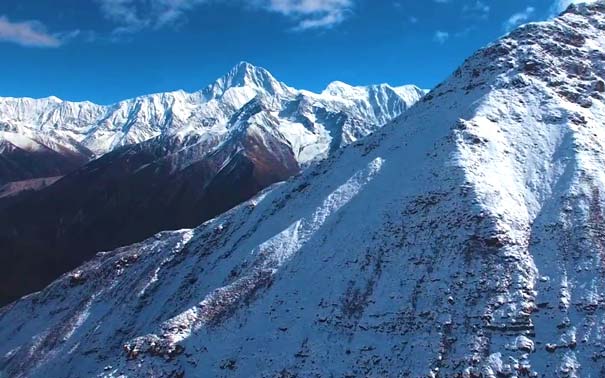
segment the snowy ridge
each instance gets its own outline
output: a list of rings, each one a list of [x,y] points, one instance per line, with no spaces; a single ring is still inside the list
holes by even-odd
[[[603,224],[605,177],[604,145],[605,89],[605,2],[573,7],[555,21],[524,26],[468,59],[463,66],[395,123],[343,149],[284,184],[280,184],[235,209],[192,230],[163,233],[140,244],[105,253],[43,290],[1,310],[0,322],[0,368],[6,375],[18,377],[99,377],[306,376],[505,377],[601,377],[605,372],[605,231]]]
[[[142,142],[166,133],[204,133],[209,129],[225,128],[231,116],[238,110],[257,96],[268,102],[279,104],[292,101],[299,96],[311,96],[313,101],[322,102],[323,96],[293,89],[276,80],[267,70],[242,62],[221,78],[201,91],[190,93],[179,91],[142,96],[107,106],[102,106],[87,102],[74,102],[62,101],[55,97],[36,100],[28,98],[0,98],[0,130],[16,133],[32,139],[40,138],[53,139],[59,138],[57,143],[73,150],[85,148],[100,156],[118,147]],[[373,98],[370,89],[365,96],[356,96],[354,105],[361,107],[351,115],[366,123],[381,126],[415,103],[425,93],[416,87],[408,86],[378,98]],[[325,107],[349,111],[352,105],[347,98],[335,98],[331,95]],[[386,116],[376,116],[382,113],[383,103],[395,109]]]

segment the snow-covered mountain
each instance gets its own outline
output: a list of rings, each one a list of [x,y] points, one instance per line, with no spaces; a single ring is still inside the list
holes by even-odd
[[[387,85],[352,87],[342,83],[333,83],[321,94],[292,89],[273,78],[269,72],[242,62],[206,89],[192,94],[180,92],[148,96],[101,108],[89,103],[63,103],[55,99],[39,100],[4,100],[0,113],[9,132],[0,133],[0,137],[19,147],[9,154],[0,154],[0,245],[4,246],[0,251],[0,305],[42,288],[64,273],[79,265],[100,250],[107,250],[140,241],[162,230],[193,227],[247,200],[271,184],[288,179],[313,162],[326,157],[332,151],[372,132],[403,113],[426,93],[414,86],[394,88]],[[96,153],[103,155],[76,170]],[[64,159],[72,165],[60,164]]]
[[[0,123],[5,131],[11,132],[36,139],[41,135],[62,138],[63,143],[81,146],[100,156],[118,147],[142,142],[170,131],[189,127],[198,128],[207,128],[216,124],[225,123],[235,111],[258,95],[285,96],[294,96],[296,91],[278,82],[265,70],[246,63],[240,63],[230,72],[205,89],[194,93],[179,91],[149,95],[127,100],[108,106],[97,105],[89,102],[66,102],[54,97],[43,99],[15,98],[0,98]]]
[[[103,254],[53,283],[48,288],[4,308],[0,315],[0,368],[4,375],[19,377],[177,377],[234,376],[242,377],[379,376],[428,377],[601,377],[605,372],[605,231],[603,225],[605,178],[605,123],[605,2],[575,6],[554,21],[524,26],[472,56],[452,75],[395,123],[347,147],[284,184],[280,184],[227,213],[192,230],[162,233],[144,242]]]
[[[284,118],[291,116],[284,106],[299,100],[311,109],[317,106],[329,112],[345,112],[348,116],[365,125],[379,126],[391,120],[417,101],[425,92],[414,86],[406,86],[395,88],[385,85],[362,87],[352,87],[342,83],[333,83],[321,94],[293,89],[278,81],[264,69],[242,62],[221,78],[201,91],[190,93],[179,91],[142,96],[107,106],[96,105],[90,102],[74,102],[62,101],[55,97],[43,99],[15,98],[0,98],[0,143],[12,143],[15,138],[21,140],[15,146],[27,152],[42,148],[64,155],[68,153],[87,158],[98,157],[119,147],[139,143],[161,135],[218,132],[226,133],[229,119],[246,104],[257,97],[272,105],[278,111],[285,111]],[[304,143],[303,148],[314,141],[299,138],[329,139],[328,130],[299,130],[300,125],[293,125],[292,133],[297,133],[292,142]],[[356,137],[358,133],[365,134],[367,130],[345,130],[345,138]],[[8,181],[12,177],[4,178],[4,172],[0,170],[0,183]],[[309,159],[308,153],[302,153],[302,160]],[[319,150],[325,153],[326,146],[319,146]],[[24,174],[23,178],[37,178]],[[328,124],[315,126],[329,128]]]

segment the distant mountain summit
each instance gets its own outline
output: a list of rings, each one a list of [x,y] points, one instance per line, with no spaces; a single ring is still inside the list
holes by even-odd
[[[271,73],[263,68],[257,67],[247,62],[241,62],[224,76],[220,78],[214,83],[202,91],[202,92],[208,100],[220,98],[230,89],[235,88],[250,88],[260,93],[273,96],[286,96],[295,94],[297,91],[276,80]]]
[[[402,114],[426,93],[413,85],[396,89],[383,85],[364,87],[349,87],[340,94],[326,93],[319,94],[291,88],[278,81],[266,70],[243,62],[208,87],[192,94],[180,91],[139,97],[108,106],[65,102],[52,98],[39,100],[23,99],[0,99],[0,140],[0,246],[0,304],[40,289],[66,271],[77,266],[97,252],[140,241],[162,230],[193,227],[247,200],[268,186],[287,179],[339,148],[369,134]],[[30,191],[17,197],[24,190]]]
[[[602,377],[605,373],[605,174],[605,1],[575,6],[553,21],[526,25],[473,55],[445,81],[396,121],[338,151],[285,183],[277,185],[230,211],[191,230],[165,232],[143,242],[102,254],[38,292],[4,308],[0,313],[0,371],[10,377],[203,377],[207,376],[262,377]],[[270,123],[247,123],[246,118],[274,119],[270,107],[255,102],[231,120],[237,132],[252,135]]]

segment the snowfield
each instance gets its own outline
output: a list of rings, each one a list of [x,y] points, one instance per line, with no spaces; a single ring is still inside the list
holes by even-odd
[[[601,377],[605,375],[605,234],[604,224],[605,158],[603,152],[605,132],[605,2],[575,6],[552,22],[526,25],[472,56],[448,79],[397,120],[366,138],[339,150],[286,183],[277,184],[250,201],[194,229],[161,233],[142,243],[99,254],[97,258],[53,283],[47,288],[0,310],[0,371],[10,377],[326,377]]]

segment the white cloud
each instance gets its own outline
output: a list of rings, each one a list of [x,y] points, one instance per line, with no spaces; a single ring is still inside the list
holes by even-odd
[[[48,33],[44,25],[37,21],[11,22],[6,16],[0,16],[0,41],[15,43],[23,46],[32,47],[59,47],[61,43],[60,39]]]
[[[350,13],[353,6],[353,0],[261,0],[257,2],[260,7],[273,12],[276,12],[295,19],[298,23],[296,29],[300,30],[325,27],[330,27],[340,23],[345,20],[346,16]]]
[[[486,19],[490,13],[491,7],[482,1],[481,0],[477,0],[472,3],[464,5],[462,10],[464,15],[468,17],[475,18]]]
[[[434,41],[442,44],[446,42],[449,39],[450,35],[448,32],[438,30],[438,31],[435,32],[433,39]]]
[[[354,0],[252,0],[248,1],[240,0],[96,0],[104,16],[118,25],[114,32],[121,33],[135,32],[147,28],[160,28],[183,20],[188,12],[198,6],[213,1],[238,1],[244,6],[249,6],[285,16],[293,20],[296,24],[295,29],[300,30],[331,27],[344,21],[351,11]]]
[[[160,28],[166,25],[174,23],[178,21],[184,17],[186,12],[198,5],[207,2],[207,0],[95,0],[99,5],[102,12],[107,19],[114,22],[119,25],[115,30],[116,33],[126,33],[135,32],[147,28]]]
[[[506,31],[510,31],[517,26],[528,21],[531,16],[535,13],[535,7],[528,6],[525,10],[514,14],[505,22],[503,26]]]

